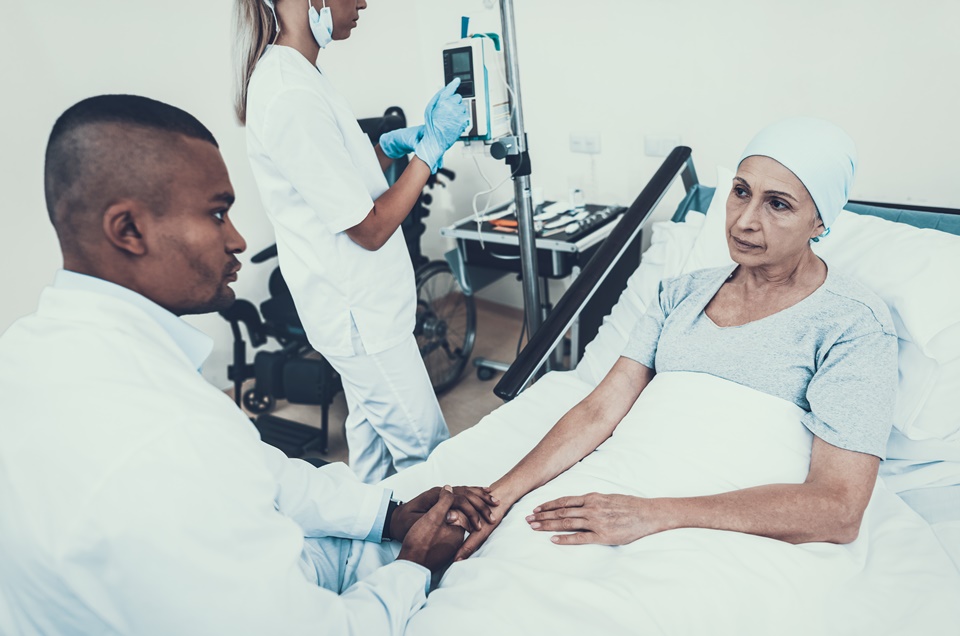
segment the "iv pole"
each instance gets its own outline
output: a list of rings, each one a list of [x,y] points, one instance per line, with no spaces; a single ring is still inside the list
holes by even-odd
[[[491,144],[490,153],[496,159],[503,159],[510,168],[514,184],[514,196],[517,218],[525,324],[528,341],[539,329],[543,320],[542,311],[540,282],[536,257],[535,234],[530,176],[531,170],[522,110],[513,7],[513,0],[500,0],[500,9],[506,80],[512,107],[511,112],[513,136],[502,137]],[[480,370],[485,368],[505,371],[510,367],[505,363],[475,357],[474,364]],[[485,0],[485,4],[492,8],[493,0]],[[545,368],[550,369],[551,362],[548,358]]]
[[[527,146],[521,100],[513,5],[513,0],[500,0],[500,9],[503,37],[507,84],[510,89],[510,98],[513,102],[512,117],[513,131],[516,137],[499,140],[491,149],[491,154],[498,159],[505,159],[513,175],[520,255],[524,306],[528,340],[538,330],[542,322],[539,278],[536,256],[532,198],[530,183],[531,166]]]

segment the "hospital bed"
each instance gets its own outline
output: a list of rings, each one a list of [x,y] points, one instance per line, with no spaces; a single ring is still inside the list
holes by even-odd
[[[857,540],[847,545],[812,543],[799,546],[751,535],[703,529],[681,529],[652,535],[625,546],[556,546],[548,534],[530,531],[523,518],[537,505],[559,496],[597,492],[657,496],[710,494],[758,484],[803,481],[809,461],[809,436],[795,415],[777,399],[703,374],[658,375],[609,440],[567,472],[521,499],[475,556],[451,566],[407,629],[409,634],[548,634],[960,634],[960,366],[960,296],[949,281],[960,267],[960,211],[851,202],[833,227],[831,236],[815,248],[831,268],[856,278],[880,295],[891,309],[899,337],[900,379],[894,432]],[[427,461],[386,480],[404,500],[437,483],[489,485],[525,455],[566,411],[587,395],[615,362],[635,321],[656,296],[660,281],[692,270],[729,263],[724,234],[724,193],[733,173],[719,168],[720,195],[699,183],[688,147],[672,152],[494,390],[507,401],[475,426],[439,446]],[[652,244],[576,369],[537,377],[538,370],[644,224],[652,225]],[[649,223],[658,206],[676,192],[682,181],[681,201],[670,221]],[[733,438],[759,440],[749,444],[730,444]],[[670,426],[650,426],[663,418]]]

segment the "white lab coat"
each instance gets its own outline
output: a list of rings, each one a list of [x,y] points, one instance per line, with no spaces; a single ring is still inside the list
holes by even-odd
[[[389,563],[339,595],[322,588],[317,579],[324,568],[314,563],[304,538],[329,535],[358,539],[370,536],[385,494],[382,488],[356,482],[342,464],[319,469],[291,459],[261,442],[253,425],[226,395],[202,379],[195,360],[140,306],[123,298],[57,286],[44,290],[37,313],[17,322],[0,338],[0,633],[130,633],[130,634],[401,634],[410,615],[424,603],[429,572],[405,560]],[[320,584],[337,590],[339,582],[319,581]]]

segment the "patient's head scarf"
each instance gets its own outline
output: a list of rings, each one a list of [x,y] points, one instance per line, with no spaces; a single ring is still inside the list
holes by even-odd
[[[741,157],[740,162],[748,157],[759,155],[774,159],[792,172],[804,185],[814,202],[826,229],[836,220],[847,201],[854,177],[857,161],[855,143],[840,127],[824,120],[808,117],[796,117],[777,122],[761,130],[748,145]]]

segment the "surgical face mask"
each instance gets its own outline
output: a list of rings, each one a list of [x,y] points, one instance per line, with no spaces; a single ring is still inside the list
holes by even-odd
[[[279,23],[274,2],[274,0],[264,0],[264,4],[269,8],[272,14],[274,22],[275,28],[275,34],[273,39],[274,43],[279,35],[280,28],[279,27]]]
[[[325,6],[325,1],[321,11],[317,11],[310,0],[308,0],[309,9],[308,16],[309,25],[314,38],[320,48],[325,48],[332,40],[333,22],[330,8]]]

